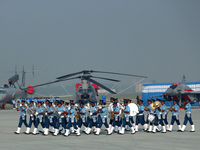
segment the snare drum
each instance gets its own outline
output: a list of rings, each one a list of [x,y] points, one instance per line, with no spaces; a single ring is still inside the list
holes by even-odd
[[[153,123],[155,120],[155,116],[151,114],[149,114],[148,119],[149,122]]]

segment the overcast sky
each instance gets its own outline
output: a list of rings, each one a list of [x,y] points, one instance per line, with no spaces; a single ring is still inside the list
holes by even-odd
[[[85,69],[119,72],[149,76],[145,82],[154,80],[158,83],[163,82],[174,82],[181,81],[184,73],[188,82],[196,81],[200,81],[200,21],[199,17],[200,13],[200,0],[72,0],[0,0],[0,73],[0,83],[2,86],[13,73],[4,73],[7,71],[14,70],[16,64],[19,72],[24,65],[26,70],[31,70],[33,63],[36,70],[45,70],[45,72],[37,72],[34,78],[27,74],[28,84],[35,84],[42,83],[54,80],[56,77]],[[127,81],[135,81],[140,80],[140,78],[127,78]],[[103,76],[102,74],[97,76]]]

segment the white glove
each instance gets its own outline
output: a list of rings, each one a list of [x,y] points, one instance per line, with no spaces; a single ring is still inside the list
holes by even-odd
[[[25,106],[27,107],[28,106],[25,102]]]
[[[159,104],[156,104],[157,107],[159,107]]]
[[[58,112],[59,115],[61,115],[61,112]]]
[[[91,115],[94,113],[90,112],[90,116]]]
[[[22,107],[22,104],[20,104],[20,107]]]
[[[47,115],[47,112],[44,114]]]
[[[35,115],[38,115],[38,112],[36,112]]]

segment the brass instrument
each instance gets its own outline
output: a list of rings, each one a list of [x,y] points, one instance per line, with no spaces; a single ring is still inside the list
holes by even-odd
[[[152,110],[154,110],[158,108],[159,107],[161,107],[161,103],[158,101],[157,101],[153,103],[152,102],[150,106]]]
[[[111,106],[111,112],[110,116],[111,120],[114,120],[114,114],[112,113],[113,109],[113,106]]]
[[[54,113],[58,120],[60,118],[60,114],[59,116],[57,109],[55,108],[55,104],[53,102],[52,107],[54,111]]]
[[[120,116],[123,120],[124,116],[124,112],[121,110],[124,110],[123,104],[119,106],[121,107],[120,108],[121,112]]]
[[[77,112],[80,112],[80,110],[77,106],[75,109],[76,109],[76,117],[75,115],[77,121],[78,120],[79,120],[80,117],[78,113]]]
[[[36,111],[35,107],[34,109],[32,109],[30,108],[26,102],[25,107],[28,109],[26,110],[29,115],[34,115]]]
[[[44,102],[42,106],[43,108],[43,118],[45,118],[45,113],[48,112],[47,108],[45,103]]]

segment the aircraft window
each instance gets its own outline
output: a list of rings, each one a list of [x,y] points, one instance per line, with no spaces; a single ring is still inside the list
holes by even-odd
[[[79,93],[82,93],[83,89],[81,87],[79,90]]]
[[[173,83],[171,87],[173,89],[174,89],[179,85],[181,84],[178,83]]]
[[[4,90],[0,90],[0,94],[5,94],[6,92]]]

